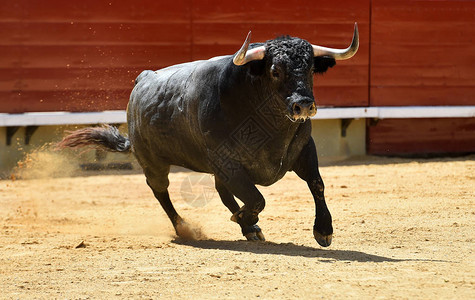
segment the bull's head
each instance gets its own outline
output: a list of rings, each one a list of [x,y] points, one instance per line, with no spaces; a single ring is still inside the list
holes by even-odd
[[[288,37],[283,37],[268,41],[264,45],[249,49],[250,38],[251,34],[250,31],[242,47],[235,55],[233,60],[234,64],[240,66],[255,61],[262,61],[259,73],[268,80],[273,89],[286,103],[289,119],[293,121],[304,121],[308,118],[316,114],[315,100],[313,94],[313,73],[322,73],[335,64],[335,60],[343,60],[351,58],[357,52],[359,45],[359,38],[357,24],[355,23],[353,39],[351,45],[345,49],[336,49],[313,45],[306,41],[298,38]]]

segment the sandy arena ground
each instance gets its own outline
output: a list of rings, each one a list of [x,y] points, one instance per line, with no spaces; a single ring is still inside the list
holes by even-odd
[[[268,203],[259,222],[268,242],[249,243],[243,240],[238,225],[229,220],[230,215],[213,190],[206,188],[213,182],[211,177],[200,177],[202,186],[188,187],[191,173],[179,172],[170,175],[170,194],[180,214],[202,231],[199,240],[189,241],[177,239],[169,221],[147,186],[142,174],[80,176],[69,178],[0,180],[0,298],[124,298],[180,298],[197,299],[278,298],[295,299],[312,298],[343,299],[366,298],[475,299],[475,293],[475,156],[459,158],[416,160],[366,157],[320,168],[326,187],[326,199],[333,216],[335,232],[332,246],[322,249],[312,237],[314,204],[305,183],[292,173],[271,187],[260,188]]]

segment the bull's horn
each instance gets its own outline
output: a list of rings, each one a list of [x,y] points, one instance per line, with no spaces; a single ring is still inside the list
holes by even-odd
[[[238,66],[243,65],[251,61],[256,60],[261,60],[264,58],[265,52],[265,47],[263,46],[257,47],[250,50],[248,50],[249,45],[251,36],[251,31],[249,31],[249,32],[246,39],[244,43],[240,49],[236,54],[233,59],[233,63]]]
[[[355,55],[359,47],[359,36],[357,24],[356,22],[354,28],[354,33],[353,38],[351,44],[348,48],[344,49],[336,49],[330,48],[314,45],[312,45],[315,57],[320,56],[328,56],[332,57],[337,60],[343,60],[348,59]]]

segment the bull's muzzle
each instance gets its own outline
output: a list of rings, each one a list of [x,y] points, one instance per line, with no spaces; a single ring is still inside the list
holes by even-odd
[[[292,116],[294,120],[305,120],[312,117],[316,114],[317,111],[315,103],[312,99],[303,99],[292,104]]]

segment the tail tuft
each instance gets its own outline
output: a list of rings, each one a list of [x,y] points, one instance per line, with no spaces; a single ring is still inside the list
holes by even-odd
[[[131,152],[131,146],[128,138],[121,135],[116,127],[105,124],[100,127],[90,127],[74,131],[70,131],[68,135],[60,142],[56,146],[57,149],[72,148],[88,147],[98,149],[115,152]]]

